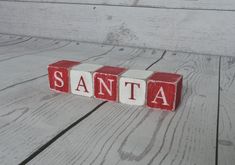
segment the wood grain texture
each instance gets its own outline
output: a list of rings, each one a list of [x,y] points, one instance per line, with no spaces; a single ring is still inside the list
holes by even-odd
[[[25,3],[0,1],[0,32],[4,33],[21,34],[26,35],[48,37],[84,41],[110,44],[117,45],[122,45],[154,48],[172,50],[176,50],[188,52],[234,56],[235,52],[234,42],[235,43],[234,33],[235,21],[234,23],[235,12],[222,11],[224,12],[201,10],[190,10],[143,8],[124,7],[118,6],[114,8],[110,6],[75,5],[73,4],[39,3]]]
[[[37,54],[41,54],[45,51],[47,52],[61,48],[69,44],[71,42],[67,41],[51,40],[42,39],[38,38],[26,37],[28,38],[19,42],[11,42],[6,45],[6,42],[4,42],[5,44],[5,46],[0,47],[0,62],[6,61],[11,59],[29,55]]]
[[[235,160],[235,58],[231,58],[225,57],[221,59],[221,70],[220,75],[221,73],[220,96],[220,104],[219,127],[218,148],[218,164],[221,165],[229,165],[234,164]]]
[[[31,38],[29,37],[18,36],[12,35],[6,35],[0,34],[0,49],[4,49],[5,47],[14,45],[19,44],[23,42],[25,42],[29,40]]]
[[[122,6],[142,7],[161,8],[169,8],[190,9],[195,9],[214,10],[235,10],[235,2],[232,0],[222,0],[224,1],[218,0],[187,0],[189,1],[181,0],[173,0],[175,1],[169,0],[117,0],[68,0],[0,0],[1,1],[11,1],[24,2],[53,3],[64,3],[79,4],[100,5]]]
[[[1,76],[0,107],[0,158],[1,164],[17,164],[24,160],[33,152],[46,143],[64,129],[75,121],[82,117],[92,110],[101,103],[101,101],[89,98],[71,95],[63,95],[54,93],[49,91],[47,76],[47,64],[62,59],[79,60],[85,62],[110,65],[130,67],[144,68],[150,65],[156,60],[160,58],[163,52],[152,49],[143,49],[98,45],[74,42],[70,42],[66,46],[56,49],[35,53],[1,62],[0,68],[5,70],[0,72]],[[38,50],[36,46],[35,51]]]
[[[217,103],[218,98],[219,58],[211,56],[199,56],[169,52],[157,64],[152,66],[149,70],[158,70],[181,73],[184,77],[183,96],[181,106],[174,112],[170,112],[147,109],[140,107],[114,103],[107,103],[64,135],[31,161],[30,164],[85,164],[97,164],[108,165],[113,164],[117,165],[122,164],[147,165],[151,164],[166,165],[177,165],[200,164],[215,165],[215,159],[216,136],[217,118]]]

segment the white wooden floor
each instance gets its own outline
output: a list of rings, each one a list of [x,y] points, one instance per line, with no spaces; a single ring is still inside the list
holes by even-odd
[[[213,56],[201,54],[185,53],[143,48],[123,47],[67,41],[8,35],[0,34],[0,41],[0,164],[8,165],[21,163],[36,164],[102,164],[109,165],[113,164],[166,165],[212,165],[216,164],[225,165],[234,164],[235,160],[235,57],[229,57]],[[157,110],[153,111],[146,108],[115,103],[104,102],[97,100],[78,96],[53,93],[49,90],[47,76],[47,64],[61,59],[77,60],[92,63],[103,64],[150,70],[158,70],[183,74],[184,78],[183,95],[182,103],[176,112],[168,112]]]

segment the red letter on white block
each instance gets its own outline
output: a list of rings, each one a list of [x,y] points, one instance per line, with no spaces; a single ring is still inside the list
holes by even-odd
[[[102,67],[101,65],[89,64],[84,63],[72,68],[70,72],[71,80],[71,92],[74,94],[84,96],[91,97],[94,95],[93,90],[94,92],[93,83],[93,72]]]
[[[79,88],[82,87],[84,88],[84,92],[89,93],[87,89],[86,84],[82,75],[79,81],[78,85],[76,89],[78,91],[80,91]]]
[[[131,86],[131,95],[129,99],[134,100],[136,100],[134,96],[134,91],[135,87],[134,89],[135,85],[139,88],[140,88],[140,83],[129,82],[125,82],[125,86],[127,86],[129,83]]]
[[[129,70],[122,74],[119,83],[120,102],[123,103],[133,105],[143,105],[145,104],[146,96],[146,82],[147,78],[153,73],[151,71],[135,70]]]

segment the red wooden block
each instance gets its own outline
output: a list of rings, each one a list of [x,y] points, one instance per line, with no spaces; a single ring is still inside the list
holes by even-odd
[[[48,74],[50,86],[50,89],[61,92],[68,93],[69,91],[69,80],[70,82],[69,73],[70,68],[74,66],[79,64],[80,62],[64,60],[51,64],[49,64],[48,69]]]
[[[104,66],[99,69],[93,74],[94,90],[94,94],[95,98],[112,101],[118,101],[118,83],[119,77],[125,70],[126,72],[126,68],[114,67],[108,66]]]
[[[176,109],[179,104],[181,99],[182,83],[183,79],[182,75],[170,73],[156,72],[148,79],[147,86],[147,91],[148,89],[147,96],[147,106],[153,108],[158,108],[162,109],[171,110],[172,111]]]

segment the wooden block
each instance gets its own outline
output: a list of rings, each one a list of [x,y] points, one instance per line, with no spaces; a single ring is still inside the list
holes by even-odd
[[[129,70],[122,74],[120,79],[119,82],[119,99],[121,103],[123,103],[133,105],[143,105],[145,104],[146,96],[146,82],[148,77],[153,73],[152,71],[134,70]]]
[[[50,89],[61,92],[68,93],[69,91],[69,71],[71,68],[72,67],[79,64],[81,62],[73,61],[63,60],[52,64],[49,64],[48,69],[48,75],[49,79]]]
[[[102,67],[102,65],[88,64],[84,63],[74,67],[70,70],[70,84],[71,92],[74,94],[90,97],[91,97],[94,95],[93,80],[93,72]]]
[[[176,109],[179,104],[181,99],[182,83],[183,79],[182,75],[170,73],[156,72],[148,79],[147,86],[147,106],[153,108],[158,108],[172,111]]]
[[[93,74],[94,90],[94,96],[99,99],[111,101],[118,101],[118,85],[119,77],[125,70],[126,72],[126,68],[115,67],[107,66],[103,66],[103,67],[99,69]]]

